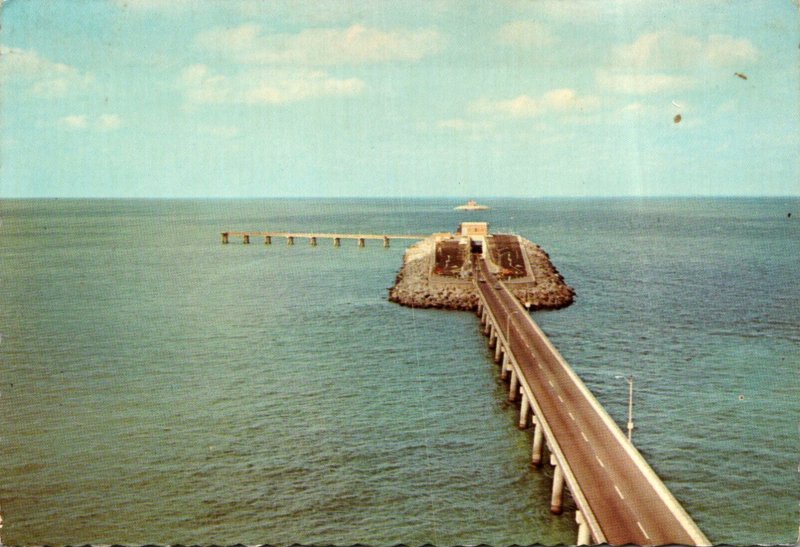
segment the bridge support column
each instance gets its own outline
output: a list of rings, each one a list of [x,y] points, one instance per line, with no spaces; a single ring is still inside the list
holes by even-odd
[[[309,242],[311,246],[317,246],[317,241],[316,237],[312,236],[311,238],[310,236]]]
[[[388,237],[384,236],[383,241],[383,247],[385,248],[389,248],[390,245],[389,242],[390,241]]]
[[[491,319],[487,314],[485,326],[483,331],[484,335],[489,335],[492,325]]]
[[[358,247],[362,248],[365,247],[365,239],[363,238],[358,238]]]
[[[576,522],[578,525],[578,536],[577,540],[576,545],[591,545],[591,532],[589,527],[582,513],[579,509],[576,513]]]
[[[501,367],[501,380],[505,380],[506,379],[508,374],[508,370],[510,369],[509,362],[509,358],[507,353],[504,355]]]
[[[493,325],[490,331],[489,343],[489,347],[493,349],[495,348],[498,342],[498,339],[496,329]]]
[[[272,241],[271,240],[271,236],[267,235],[266,234],[264,242],[266,246],[267,245],[271,245]]]
[[[534,428],[534,437],[533,441],[531,462],[535,467],[539,467],[541,465],[543,448],[543,430],[538,418],[534,416],[533,420],[532,420]]]
[[[294,237],[292,236],[287,236],[286,242],[288,246],[294,245]]]
[[[249,244],[250,242],[250,238],[249,234],[244,234],[243,237],[243,244]]]
[[[336,236],[333,240],[333,246],[336,247],[340,247],[341,245],[341,238],[337,237]]]
[[[528,424],[528,416],[530,409],[530,407],[527,396],[525,392],[523,392],[521,397],[521,401],[520,416],[518,427],[521,429],[526,429]]]
[[[496,342],[494,358],[494,363],[499,363],[501,359],[501,353],[505,353],[502,342],[501,343],[498,338]]]
[[[510,388],[509,389],[508,400],[514,402],[517,398],[519,387],[518,378],[515,370],[512,369],[511,374]]]
[[[228,244],[229,242],[229,234],[228,232],[225,232],[221,233],[222,240],[222,244]]]
[[[563,472],[561,468],[557,463],[553,462],[555,464],[553,482],[553,486],[551,500],[551,513],[556,514],[561,514],[563,509],[563,500],[564,478]]]

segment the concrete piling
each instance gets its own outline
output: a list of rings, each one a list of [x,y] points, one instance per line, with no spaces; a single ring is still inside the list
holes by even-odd
[[[229,242],[229,233],[227,232],[222,232],[221,234],[222,240],[222,244],[228,244]]]
[[[365,247],[365,239],[363,238],[358,238],[358,247],[361,248]]]
[[[534,428],[534,437],[533,441],[531,462],[535,467],[539,467],[541,465],[543,450],[543,430],[538,418],[535,415],[532,420]]]
[[[562,513],[563,509],[564,476],[561,468],[557,463],[553,462],[555,466],[554,472],[550,512],[557,515]]]
[[[337,237],[333,238],[333,246],[336,247],[340,247],[341,245],[341,238]]]
[[[264,244],[267,245],[271,245],[272,242],[271,237],[272,236],[266,235],[264,239]]]
[[[527,395],[523,391],[521,398],[520,418],[519,420],[518,427],[521,429],[526,429],[528,424],[528,417],[530,409],[530,405],[528,401]]]
[[[313,236],[309,238],[309,242],[311,246],[317,246],[317,238]]]
[[[244,234],[243,237],[243,244],[249,244],[250,242],[250,238],[249,234]]]
[[[576,545],[589,545],[591,542],[591,532],[587,522],[583,514],[580,510],[576,510],[576,522],[578,525],[578,536],[577,540]]]
[[[508,400],[514,402],[517,398],[519,387],[519,381],[515,370],[512,369],[511,374],[510,387],[509,389]]]
[[[294,237],[292,236],[287,236],[286,241],[287,245],[289,246],[294,245]]]
[[[385,248],[389,248],[390,244],[389,243],[389,238],[385,236],[384,235],[383,242],[383,247]]]

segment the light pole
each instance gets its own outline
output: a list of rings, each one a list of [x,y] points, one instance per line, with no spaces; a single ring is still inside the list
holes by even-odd
[[[633,396],[634,376],[625,377],[617,374],[616,378],[621,379],[625,378],[629,385],[628,415],[627,429],[628,433],[628,440],[632,443],[632,432],[634,428],[633,419]]]

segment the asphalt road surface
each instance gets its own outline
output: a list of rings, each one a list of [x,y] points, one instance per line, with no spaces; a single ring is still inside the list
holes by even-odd
[[[504,334],[509,331],[511,348],[520,368],[556,438],[608,542],[615,544],[632,543],[642,545],[679,544],[694,544],[698,541],[693,539],[625,449],[622,441],[612,434],[598,412],[549,349],[522,313],[513,313],[519,308],[513,296],[500,285],[488,271],[483,261],[479,261],[480,277],[488,281],[477,283]]]

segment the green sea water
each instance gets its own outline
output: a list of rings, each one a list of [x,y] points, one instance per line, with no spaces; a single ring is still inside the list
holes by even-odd
[[[401,263],[406,242],[331,245],[326,239],[313,248],[305,240],[220,244],[221,230],[293,230],[331,232],[424,233],[453,230],[461,220],[489,220],[494,231],[512,231],[542,245],[578,296],[571,308],[533,315],[619,425],[627,419],[627,375],[635,375],[634,442],[712,541],[738,544],[795,542],[798,532],[800,441],[800,199],[486,200],[492,210],[469,214],[452,211],[458,200],[9,200],[0,202],[0,435],[2,538],[5,544],[174,543],[500,544],[574,543],[574,513],[549,514],[550,470],[529,467],[531,432],[520,432],[473,313],[402,308],[385,299]]]

